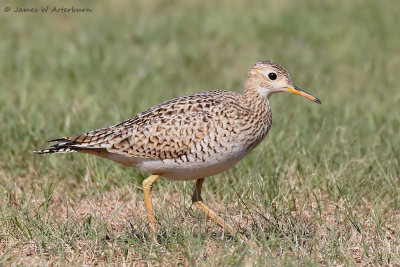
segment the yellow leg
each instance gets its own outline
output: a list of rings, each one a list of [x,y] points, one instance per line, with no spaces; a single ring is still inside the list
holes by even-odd
[[[145,179],[142,184],[142,187],[145,199],[146,208],[149,226],[150,226],[150,233],[152,236],[153,240],[157,241],[155,234],[155,233],[154,213],[153,209],[151,196],[152,186],[154,182],[158,179],[159,175],[151,175],[151,176]]]
[[[203,178],[201,179],[197,179],[196,181],[196,185],[194,193],[192,197],[192,201],[195,206],[204,213],[214,220],[224,229],[227,229],[234,237],[237,233],[237,231],[236,231],[220,217],[214,213],[211,209],[202,202],[201,193],[202,185],[204,180]],[[247,242],[248,240],[246,237],[239,233],[239,235],[243,241]]]

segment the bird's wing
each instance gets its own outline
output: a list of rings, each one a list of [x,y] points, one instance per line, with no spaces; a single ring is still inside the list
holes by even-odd
[[[190,112],[184,113],[182,110],[182,113],[172,114],[164,116],[156,116],[142,120],[133,127],[129,127],[126,131],[122,131],[108,140],[107,151],[132,157],[142,158],[163,159],[179,157],[187,152],[207,135],[212,129],[212,117],[206,112]]]

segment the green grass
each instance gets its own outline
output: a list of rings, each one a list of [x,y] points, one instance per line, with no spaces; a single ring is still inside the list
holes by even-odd
[[[7,1],[2,3],[0,20],[0,265],[91,264],[105,265],[126,263],[184,265],[354,265],[400,265],[400,259],[400,167],[400,92],[399,15],[394,11],[400,8],[400,2],[387,0],[377,1],[270,1],[224,1],[205,3],[193,1],[151,2],[144,1],[86,2],[56,2],[60,6],[76,5],[95,9],[89,14],[20,14],[3,12],[3,6],[35,6],[46,2]],[[33,155],[32,150],[47,147],[46,140],[76,134],[117,123],[162,101],[185,94],[217,88],[241,91],[246,73],[253,63],[261,59],[269,59],[285,65],[297,85],[320,98],[323,105],[317,105],[302,98],[286,94],[274,95],[271,100],[274,123],[266,139],[250,154],[232,169],[206,180],[203,191],[205,201],[224,218],[259,244],[259,248],[237,242],[190,205],[194,182],[170,182],[164,179],[157,181],[153,193],[160,246],[150,242],[140,184],[147,174],[96,157],[78,154],[41,156]]]

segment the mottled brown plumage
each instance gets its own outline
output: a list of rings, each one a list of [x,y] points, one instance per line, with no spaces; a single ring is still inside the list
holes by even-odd
[[[207,136],[210,140],[202,151],[212,150],[217,148],[220,138],[225,142],[232,142],[239,138],[249,138],[249,146],[260,139],[266,134],[271,122],[269,103],[262,98],[258,99],[252,97],[250,102],[240,94],[230,91],[217,90],[193,94],[168,101],[158,105],[120,124],[113,126],[88,132],[78,136],[56,139],[55,152],[65,152],[96,149],[103,149],[109,152],[135,157],[154,159],[172,159],[184,156]],[[257,127],[249,127],[256,123]],[[40,153],[47,153],[46,149]],[[210,136],[212,132],[218,133]]]

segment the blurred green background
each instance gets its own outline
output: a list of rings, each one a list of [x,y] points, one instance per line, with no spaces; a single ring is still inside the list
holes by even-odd
[[[399,230],[388,225],[399,217],[400,199],[399,161],[400,157],[400,49],[399,17],[400,1],[347,1],[343,0],[315,1],[165,1],[1,1],[0,39],[0,226],[0,263],[16,263],[14,249],[28,240],[46,250],[45,254],[36,253],[41,261],[58,262],[69,258],[62,244],[70,226],[57,227],[47,209],[40,217],[22,213],[27,209],[39,212],[60,187],[64,196],[82,199],[98,196],[122,188],[129,188],[139,195],[140,181],[147,175],[102,159],[83,155],[62,155],[42,157],[32,154],[32,150],[46,147],[45,140],[77,134],[115,124],[163,101],[186,94],[213,89],[226,89],[241,92],[247,71],[258,60],[273,60],[286,68],[295,84],[321,99],[323,105],[317,105],[297,96],[281,94],[272,96],[273,125],[265,141],[233,169],[206,181],[205,196],[217,212],[229,216],[243,212],[252,213],[243,207],[254,203],[262,214],[269,214],[284,226],[272,230],[266,221],[260,229],[251,228],[249,234],[261,243],[262,254],[244,248],[236,253],[228,253],[223,249],[211,254],[205,247],[210,242],[219,248],[229,245],[236,251],[241,245],[224,239],[213,238],[200,230],[206,241],[196,235],[182,234],[168,240],[171,255],[182,254],[182,259],[175,262],[208,264],[242,263],[249,260],[261,265],[269,263],[292,264],[302,262],[313,264],[359,263],[398,264]],[[307,237],[303,248],[296,247],[295,241],[280,237],[288,234],[279,232],[298,227],[285,222],[298,203],[310,203],[310,196],[318,199],[316,191],[329,203],[345,203],[345,208],[336,212],[345,219],[334,224],[319,213],[310,221],[321,227],[332,226],[332,234],[327,236],[325,242],[318,239],[317,230]],[[93,12],[80,14],[66,13],[15,13],[16,7],[38,7],[47,6],[92,8]],[[192,183],[171,183],[163,179],[155,187],[156,195],[191,193]],[[85,225],[78,220],[74,222],[79,230],[73,238],[97,243],[98,234],[84,235]],[[361,247],[358,258],[349,250],[352,228],[359,234]],[[168,235],[181,227],[159,215],[159,222]],[[120,263],[120,254],[110,249],[99,262]],[[156,262],[163,252],[157,250],[155,258],[147,253],[153,248],[148,243],[137,253]],[[117,240],[105,241],[127,249],[136,248],[128,234],[128,244]],[[89,227],[106,231],[108,226],[99,220]],[[176,204],[163,204],[176,209],[189,204],[183,200]],[[44,229],[62,233],[58,239]],[[85,178],[88,174],[92,186],[85,186]],[[32,233],[26,236],[22,233],[21,227]],[[43,199],[40,203],[31,203],[30,199]],[[373,227],[360,223],[371,220]],[[229,210],[222,204],[234,203]],[[189,214],[178,214],[183,221]],[[12,7],[10,12],[3,11],[6,6]],[[219,228],[214,225],[212,229],[218,234]]]

